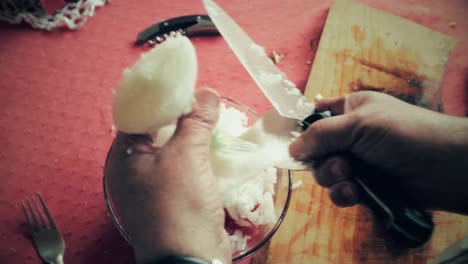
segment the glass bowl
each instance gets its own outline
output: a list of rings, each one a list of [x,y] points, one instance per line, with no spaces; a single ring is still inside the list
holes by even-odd
[[[275,193],[273,197],[275,212],[277,219],[275,223],[268,225],[262,225],[255,228],[255,236],[248,240],[246,249],[238,252],[233,252],[232,258],[234,262],[238,263],[250,257],[266,244],[275,233],[280,226],[287,212],[291,196],[292,188],[292,181],[290,171],[285,169],[277,169],[277,180],[275,186]],[[131,246],[133,245],[131,236],[126,231],[125,225],[122,221],[118,212],[113,202],[108,185],[110,180],[103,176],[103,190],[106,206],[116,227],[124,238]],[[232,107],[245,113],[248,118],[248,126],[253,125],[258,118],[258,116],[254,110],[232,99],[223,97],[222,102],[228,107]]]

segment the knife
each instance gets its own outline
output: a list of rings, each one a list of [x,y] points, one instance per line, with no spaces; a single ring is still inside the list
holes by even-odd
[[[207,35],[212,35],[219,34],[216,28],[210,19],[207,15],[197,14],[199,15],[191,15],[176,17],[159,22],[139,32],[135,45],[142,45],[147,42],[151,44],[159,43],[165,40],[165,36],[172,34],[176,32],[180,32],[188,36],[192,36],[200,34]]]
[[[255,43],[229,15],[212,0],[202,0],[210,18],[226,41],[231,49],[244,67],[277,111],[283,117],[298,120],[305,131],[312,123],[321,119],[330,117],[329,113],[320,113],[314,112],[314,105],[305,98],[293,82],[289,81],[285,73],[280,70],[270,59],[261,47]],[[410,200],[401,193],[397,187],[393,187],[391,183],[381,181],[388,178],[384,176],[385,172],[366,164],[349,154],[348,156],[351,161],[353,173],[356,181],[365,195],[364,202],[379,216],[383,218],[386,223],[386,228],[394,238],[410,247],[417,247],[428,241],[432,234],[434,227],[431,215],[415,206],[411,206]],[[363,177],[363,175],[372,175],[372,177]]]

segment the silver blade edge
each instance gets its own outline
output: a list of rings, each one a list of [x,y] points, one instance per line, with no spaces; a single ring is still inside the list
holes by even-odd
[[[313,113],[314,109],[314,104],[307,101],[295,84],[288,79],[285,73],[280,70],[267,55],[262,47],[256,44],[238,24],[215,3],[211,0],[202,0],[210,18],[241,63],[280,115],[301,121]]]

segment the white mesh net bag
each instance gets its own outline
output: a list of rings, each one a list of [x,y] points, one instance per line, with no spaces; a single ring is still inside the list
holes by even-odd
[[[94,16],[96,7],[102,7],[111,0],[79,0],[75,2],[68,2],[62,9],[58,10],[52,14],[48,14],[42,6],[39,0],[0,0],[0,20],[4,20],[12,24],[18,24],[24,22],[29,24],[34,28],[50,31],[51,30],[58,27],[67,27],[72,30],[77,29],[84,25],[90,16]]]

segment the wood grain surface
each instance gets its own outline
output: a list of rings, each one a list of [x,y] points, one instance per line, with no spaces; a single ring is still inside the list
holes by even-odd
[[[416,103],[438,111],[441,86],[450,52],[456,43],[455,39],[432,30],[407,20],[349,0],[336,0],[332,6],[329,13],[305,91],[306,97],[313,98],[317,93],[326,96],[335,96],[361,90],[374,90],[388,93],[412,103]]]
[[[335,0],[330,10],[306,88],[305,94],[311,101],[317,93],[327,97],[341,95],[361,90],[373,90],[388,93],[412,103],[436,110],[440,110],[440,91],[447,61],[456,40],[409,21],[348,0]],[[293,192],[292,199],[287,215],[282,225],[267,247],[256,255],[252,263],[287,264],[315,263],[319,264],[332,263],[425,263],[439,254],[442,250],[468,234],[468,217],[444,212],[434,212],[435,230],[431,241],[419,248],[409,249],[397,244],[388,237],[380,221],[375,221],[374,216],[370,210],[362,206],[347,208],[339,208],[333,205],[329,199],[327,191],[316,184],[310,172],[295,172],[293,176],[294,181],[302,180],[303,184]]]

